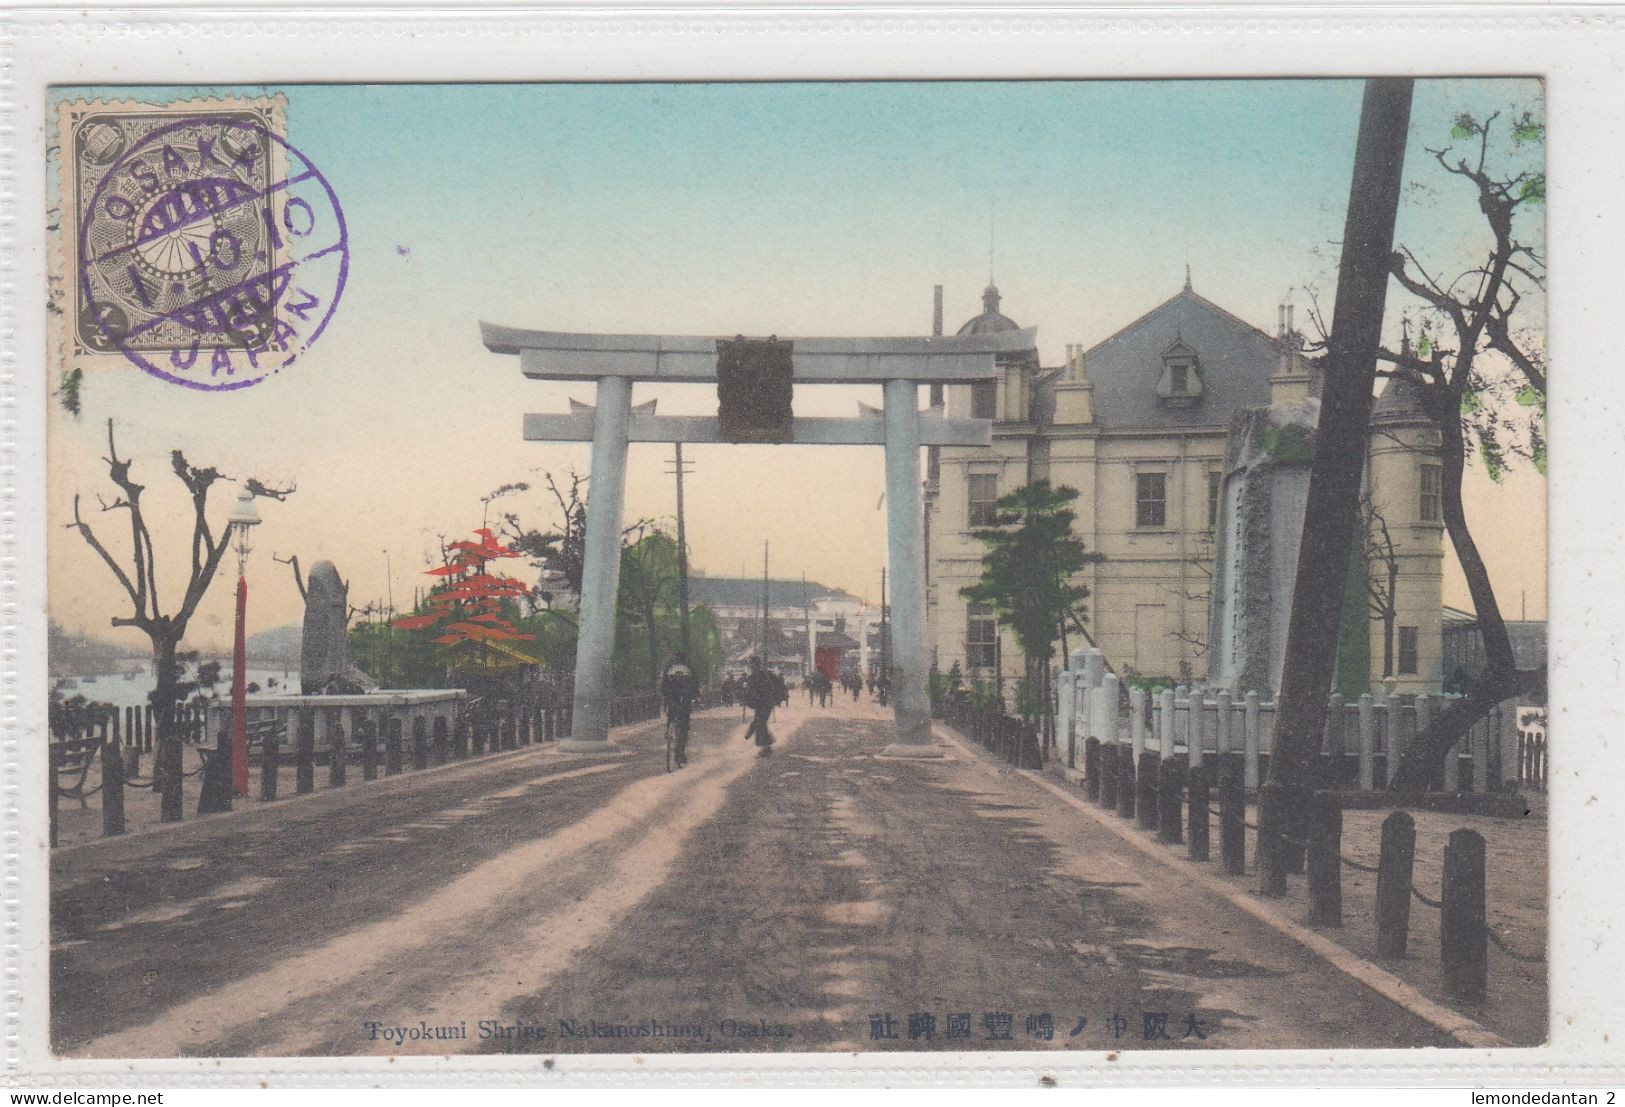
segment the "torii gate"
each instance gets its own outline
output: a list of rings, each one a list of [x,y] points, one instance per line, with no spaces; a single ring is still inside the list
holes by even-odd
[[[533,380],[596,381],[596,410],[573,402],[571,414],[525,414],[522,424],[526,441],[591,442],[590,478],[573,702],[574,733],[560,748],[577,752],[608,752],[611,675],[626,466],[629,442],[724,443],[715,416],[657,416],[652,404],[630,405],[633,382],[716,383],[719,339],[706,337],[559,333],[481,323],[482,340],[491,352],[519,356],[522,373]],[[927,685],[926,605],[919,449],[923,446],[990,446],[991,420],[946,417],[939,407],[922,414],[918,407],[919,384],[966,384],[997,378],[996,357],[1035,349],[1036,328],[959,337],[822,338],[792,339],[792,380],[801,384],[883,384],[884,412],[866,408],[857,418],[792,418],[793,444],[884,445],[885,454],[892,648],[890,670],[897,740],[884,751],[893,756],[936,757],[942,752],[931,742]]]

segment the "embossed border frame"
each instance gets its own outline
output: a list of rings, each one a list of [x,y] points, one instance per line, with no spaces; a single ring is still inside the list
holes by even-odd
[[[1032,1085],[1045,1075],[1064,1085],[1602,1085],[1625,1077],[1625,935],[1613,926],[1625,829],[1625,767],[1610,736],[1624,713],[1616,709],[1625,596],[1615,569],[1625,542],[1625,482],[1612,478],[1624,458],[1625,386],[1609,364],[1614,285],[1625,250],[1625,144],[1625,7],[1508,5],[1124,7],[802,6],[586,7],[451,13],[420,9],[127,9],[9,12],[0,26],[0,740],[0,841],[3,845],[4,1084],[28,1087],[382,1086]],[[511,1058],[84,1061],[52,1058],[45,1042],[46,850],[43,841],[44,616],[45,316],[45,91],[53,83],[284,84],[318,81],[425,81],[1370,76],[1536,74],[1548,81],[1551,355],[1562,363],[1550,401],[1550,635],[1552,726],[1562,736],[1551,784],[1550,1043],[1536,1049],[1255,1051],[1125,1054],[939,1054],[660,1056],[560,1056],[551,1070]]]

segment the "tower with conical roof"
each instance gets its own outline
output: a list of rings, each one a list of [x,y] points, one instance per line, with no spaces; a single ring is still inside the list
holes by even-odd
[[[1390,378],[1372,407],[1367,483],[1373,531],[1367,568],[1379,610],[1373,612],[1370,673],[1374,682],[1401,692],[1436,691],[1448,675],[1442,672],[1442,611],[1440,602],[1443,564],[1442,467],[1439,461],[1440,434],[1425,409],[1419,385],[1399,377]]]

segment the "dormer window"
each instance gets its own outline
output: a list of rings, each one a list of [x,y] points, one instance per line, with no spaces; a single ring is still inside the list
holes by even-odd
[[[1190,406],[1199,401],[1203,391],[1198,357],[1195,352],[1181,341],[1177,342],[1162,355],[1163,367],[1157,389],[1159,401],[1168,406]]]

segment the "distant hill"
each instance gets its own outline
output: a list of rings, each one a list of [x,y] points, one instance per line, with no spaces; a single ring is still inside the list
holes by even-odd
[[[89,637],[71,632],[51,620],[47,628],[47,660],[52,673],[92,673],[113,671],[118,660],[150,658],[150,651],[140,639],[119,643]]]
[[[248,659],[255,661],[298,661],[302,642],[302,626],[294,624],[271,628],[248,636],[244,642]]]

